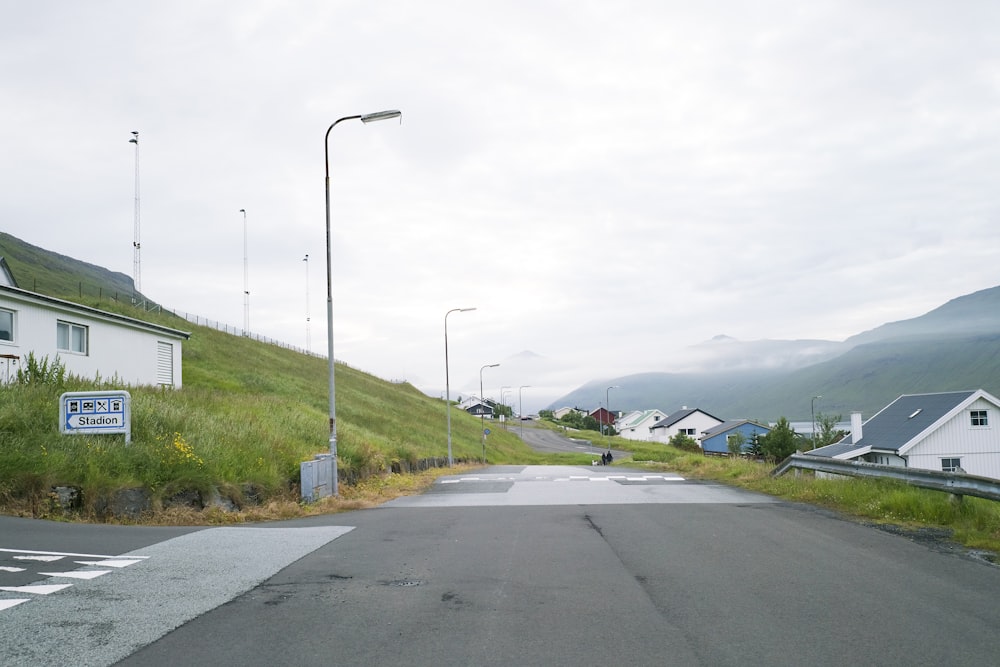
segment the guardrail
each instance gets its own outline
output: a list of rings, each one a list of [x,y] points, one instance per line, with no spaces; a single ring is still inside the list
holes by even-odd
[[[771,476],[777,477],[792,469],[806,470],[857,477],[869,477],[899,480],[913,486],[949,493],[959,499],[966,495],[1000,501],[1000,480],[959,473],[954,473],[905,467],[896,467],[864,462],[846,461],[797,453],[785,459],[771,472]]]

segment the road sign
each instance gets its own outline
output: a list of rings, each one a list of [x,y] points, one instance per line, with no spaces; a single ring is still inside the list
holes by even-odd
[[[60,395],[60,429],[63,434],[96,433],[124,433],[126,444],[131,441],[131,399],[128,391],[115,391],[67,392]]]

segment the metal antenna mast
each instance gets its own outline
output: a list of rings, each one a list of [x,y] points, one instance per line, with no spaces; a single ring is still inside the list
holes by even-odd
[[[135,144],[135,167],[134,222],[133,259],[133,277],[135,294],[133,296],[133,303],[137,303],[141,292],[141,258],[140,251],[141,247],[140,236],[140,188],[139,165],[139,148],[138,131],[132,131],[133,138],[129,142]]]

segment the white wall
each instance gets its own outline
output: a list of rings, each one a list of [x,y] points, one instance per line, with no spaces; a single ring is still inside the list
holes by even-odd
[[[1000,409],[988,400],[979,398],[937,430],[907,452],[909,466],[917,468],[941,471],[941,458],[961,458],[961,466],[968,474],[1000,479]],[[969,410],[987,410],[988,427],[972,427],[970,421]]]
[[[102,315],[100,310],[77,308],[67,302],[41,300],[19,293],[0,291],[0,308],[15,311],[14,341],[0,341],[0,354],[14,354],[22,358],[18,365],[23,367],[24,360],[30,352],[39,360],[46,358],[52,361],[58,356],[68,372],[89,379],[111,380],[116,376],[121,383],[128,385],[158,385],[164,379],[158,368],[160,345],[169,345],[172,349],[172,387],[179,388],[182,384],[182,336],[164,328],[144,324],[136,320],[125,320]],[[62,321],[87,327],[88,349],[86,355],[57,349],[57,321]]]

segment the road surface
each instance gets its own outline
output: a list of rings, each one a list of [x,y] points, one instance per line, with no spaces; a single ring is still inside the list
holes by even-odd
[[[0,570],[0,599],[26,601],[0,609],[0,652],[5,666],[50,664],[152,666],[165,665],[610,665],[987,665],[1000,656],[1000,568],[955,552],[936,549],[812,509],[717,484],[603,466],[496,466],[468,475],[444,477],[424,495],[398,499],[374,509],[259,526],[194,529],[160,529],[66,525],[0,518],[0,567],[31,569],[31,576]],[[43,554],[82,554],[49,561],[16,559]],[[72,584],[46,594],[23,588]]]

